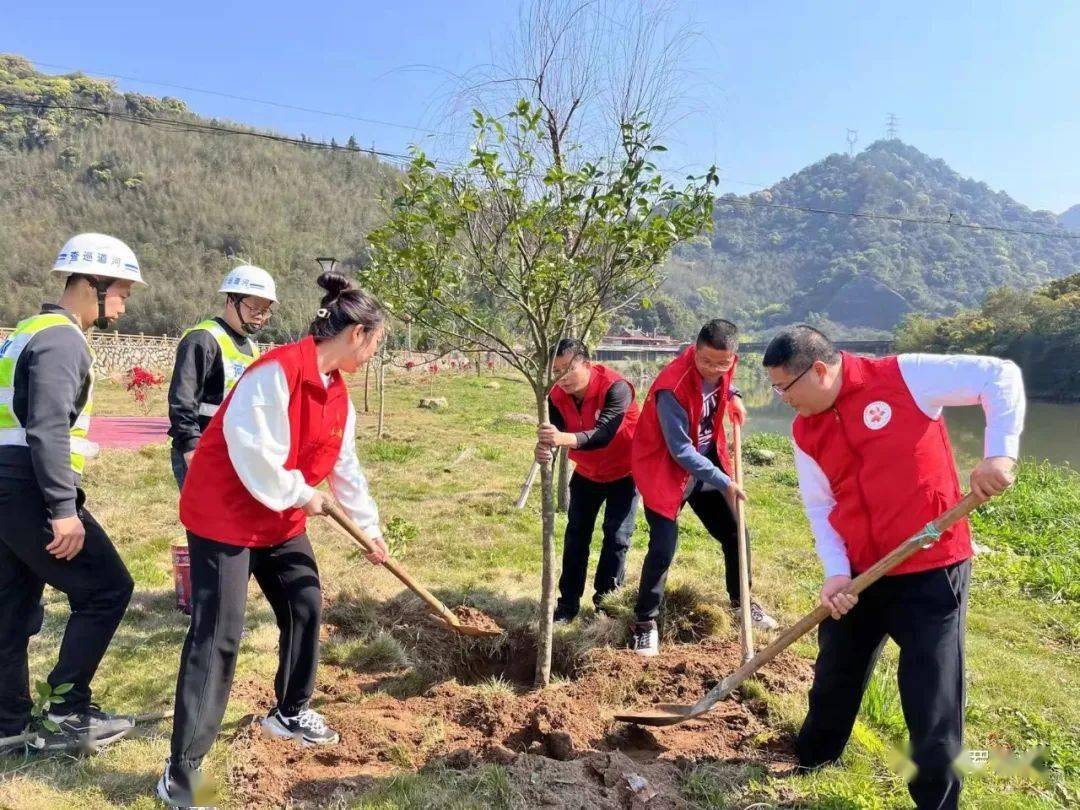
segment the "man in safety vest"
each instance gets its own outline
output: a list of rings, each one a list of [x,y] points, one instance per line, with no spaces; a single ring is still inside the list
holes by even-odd
[[[548,398],[551,423],[539,426],[535,457],[540,462],[552,459],[552,448],[565,447],[576,466],[569,485],[570,495],[559,586],[560,593],[553,620],[568,623],[576,617],[584,590],[592,535],[600,508],[605,505],[602,547],[595,575],[593,602],[598,609],[604,596],[620,587],[624,579],[626,558],[637,513],[637,494],[631,474],[631,447],[639,413],[633,386],[620,375],[602,364],[590,362],[588,348],[578,339],[563,339],[558,345],[552,362],[556,382]]]
[[[652,384],[642,412],[632,450],[633,476],[644,503],[651,536],[642,571],[630,646],[641,656],[656,656],[659,650],[658,618],[664,594],[666,577],[677,547],[678,516],[684,504],[688,504],[711,535],[720,542],[724,558],[726,587],[733,609],[740,604],[738,533],[733,499],[745,497],[733,479],[723,422],[725,415],[742,423],[746,412],[733,381],[737,361],[738,333],[734,323],[716,318],[702,326],[695,343],[664,368]],[[750,603],[754,627],[774,630],[776,623],[757,602]]]
[[[178,486],[182,488],[186,473],[200,437],[226,396],[249,365],[259,357],[259,351],[252,338],[267,322],[277,301],[275,281],[266,270],[250,265],[240,265],[228,273],[218,291],[227,297],[220,316],[204,320],[186,332],[178,345],[168,397],[172,442],[171,463]]]
[[[1012,482],[1026,405],[1021,373],[1014,363],[992,357],[915,354],[870,359],[837,351],[825,334],[802,324],[782,332],[771,341],[762,359],[778,396],[797,412],[793,425],[795,463],[802,497],[825,575],[820,600],[833,614],[818,627],[819,650],[807,716],[795,742],[801,766],[813,769],[839,759],[851,732],[863,693],[885,641],[890,637],[899,645],[898,686],[916,770],[908,789],[918,808],[957,808],[961,782],[954,765],[962,750],[965,681],[963,648],[972,550],[968,521],[957,523],[930,547],[919,551],[857,597],[842,592],[854,575],[860,574],[961,499],[961,485],[942,413],[945,406],[982,405],[987,421],[984,456],[970,474],[971,491],[984,499],[1001,494]]]
[[[97,447],[87,440],[93,393],[92,355],[84,333],[92,326],[107,327],[122,314],[133,285],[144,283],[134,252],[111,236],[89,233],[70,238],[56,259],[52,271],[69,275],[58,304],[44,304],[40,313],[21,321],[0,347],[0,738],[21,733],[31,718],[28,666],[28,638],[40,631],[44,614],[41,599],[45,583],[66,595],[71,611],[56,664],[46,681],[61,699],[54,702],[47,715],[56,730],[43,729],[33,745],[49,750],[66,748],[87,737],[101,746],[123,736],[132,727],[131,720],[107,714],[91,702],[91,680],[125,612],[134,584],[105,531],[84,507],[84,495],[79,486],[86,460],[97,454]]]

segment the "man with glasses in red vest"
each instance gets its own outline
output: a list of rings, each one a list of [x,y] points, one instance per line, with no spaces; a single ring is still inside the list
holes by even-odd
[[[818,627],[819,649],[808,712],[795,744],[801,766],[812,769],[837,761],[847,743],[867,684],[886,639],[891,637],[899,647],[898,685],[916,770],[908,789],[918,808],[957,808],[961,781],[953,764],[961,754],[965,692],[963,650],[972,548],[967,520],[952,527],[932,546],[920,551],[855,598],[842,591],[855,577],[961,499],[960,481],[942,413],[944,406],[981,405],[986,415],[985,456],[970,473],[970,491],[985,499],[1001,494],[1012,483],[1025,411],[1025,395],[1020,371],[1012,362],[989,357],[917,354],[872,358],[839,352],[819,330],[802,325],[784,331],[770,342],[763,359],[776,392],[794,411],[795,462],[801,494],[825,574],[820,600],[833,614]]]
[[[658,620],[667,576],[677,546],[678,514],[687,503],[724,550],[726,587],[733,609],[740,605],[737,526],[733,500],[746,497],[733,479],[723,422],[725,416],[743,423],[746,413],[733,381],[737,359],[738,331],[732,322],[717,318],[703,325],[696,342],[663,369],[652,385],[642,411],[632,453],[633,476],[644,503],[650,535],[631,632],[631,646],[639,656],[657,656],[659,651]],[[760,629],[776,629],[776,621],[756,602],[750,602],[753,625]]]
[[[565,447],[576,466],[569,485],[570,496],[559,586],[560,593],[553,621],[566,624],[576,617],[585,586],[591,539],[600,508],[604,505],[603,542],[595,574],[593,601],[598,610],[604,596],[620,587],[624,579],[626,558],[637,514],[637,494],[631,474],[630,452],[639,413],[633,386],[613,369],[591,361],[587,347],[577,339],[564,339],[558,344],[552,364],[556,382],[548,398],[551,423],[539,426],[535,457],[540,463],[551,459],[553,448]]]

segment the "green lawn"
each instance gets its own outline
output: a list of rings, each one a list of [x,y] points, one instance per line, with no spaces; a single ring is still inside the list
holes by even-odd
[[[977,523],[980,541],[993,550],[976,558],[968,640],[969,667],[968,746],[973,749],[1042,750],[1038,772],[980,771],[966,781],[965,807],[1073,807],[1080,799],[1080,615],[1076,590],[1080,484],[1075,474],[1026,467],[1021,487]],[[537,597],[541,554],[536,500],[520,513],[511,505],[530,462],[533,429],[514,416],[529,413],[531,396],[521,382],[507,376],[440,375],[433,383],[415,372],[388,380],[386,436],[374,440],[374,412],[360,415],[358,445],[396,553],[420,580],[444,589],[491,589],[528,604]],[[113,537],[137,582],[136,597],[95,682],[96,695],[107,708],[136,712],[170,707],[185,617],[174,611],[168,547],[183,536],[176,515],[176,495],[164,445],[135,452],[105,452],[86,477],[89,505]],[[899,769],[905,735],[893,678],[895,648],[891,648],[871,688],[843,766],[779,781],[752,772],[733,782],[729,769],[703,762],[687,772],[680,788],[694,806],[904,807],[908,801]],[[167,722],[89,759],[59,758],[0,761],[0,807],[153,807],[152,789],[168,751]],[[813,607],[821,575],[799,503],[789,456],[782,442],[767,437],[754,440],[780,451],[775,465],[748,468],[756,595],[785,623]],[[346,797],[341,807],[512,806],[513,795],[498,768],[463,774],[406,771],[372,795]],[[396,579],[354,560],[348,541],[317,520],[312,530],[328,599],[343,590],[388,599],[401,591]],[[669,587],[687,583],[712,590],[722,581],[722,556],[694,518],[687,516]],[[276,663],[276,626],[263,599],[252,597],[237,679],[270,683]],[[32,674],[41,679],[54,656],[67,610],[61,596],[50,591],[46,629],[32,641]],[[770,722],[778,735],[794,731],[805,709],[805,695],[767,695]],[[231,761],[242,761],[244,751],[219,741],[205,769],[223,783]],[[96,413],[136,412],[115,385],[102,383]],[[391,644],[377,639],[373,649],[330,648],[330,656],[395,655]],[[235,723],[256,708],[242,689],[230,704],[226,724]],[[636,579],[647,539],[640,518],[628,569]],[[449,398],[449,408],[437,411],[416,409],[418,399],[431,393]],[[813,638],[795,645],[799,655],[814,656]],[[447,469],[467,449],[466,459]]]

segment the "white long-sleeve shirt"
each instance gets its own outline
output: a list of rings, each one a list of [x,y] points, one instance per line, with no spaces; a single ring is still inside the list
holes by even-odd
[[[992,357],[959,355],[906,354],[898,356],[899,370],[918,407],[931,419],[939,419],[945,406],[981,405],[985,413],[984,458],[1005,456],[1015,459],[1019,457],[1019,441],[1023,429],[1026,401],[1021,371],[1013,362]],[[815,548],[824,568],[825,576],[850,575],[851,569],[843,540],[828,519],[836,502],[828,479],[818,464],[796,445],[794,460],[804,507],[815,541]]]
[[[315,493],[298,470],[287,470],[284,466],[290,450],[289,392],[286,378],[280,364],[269,362],[248,371],[236,385],[223,421],[223,432],[230,460],[239,478],[251,495],[268,508],[275,511],[304,506]],[[381,536],[378,511],[357,458],[355,446],[355,410],[350,399],[341,450],[329,478],[330,488],[348,515],[373,538]],[[329,375],[323,375],[324,386],[329,383]]]

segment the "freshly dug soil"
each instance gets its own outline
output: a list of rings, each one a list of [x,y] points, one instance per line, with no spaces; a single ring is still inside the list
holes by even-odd
[[[364,673],[323,665],[315,704],[343,739],[335,748],[300,748],[293,742],[265,738],[257,725],[243,727],[235,734],[232,785],[245,806],[317,806],[370,788],[398,771],[439,762],[454,768],[468,768],[481,761],[506,765],[512,787],[526,807],[609,808],[681,808],[677,784],[682,767],[700,761],[755,763],[774,771],[788,769],[794,761],[786,742],[777,740],[764,723],[764,704],[736,694],[702,718],[667,728],[640,728],[612,721],[618,708],[643,708],[659,702],[691,703],[741,662],[737,639],[708,639],[693,645],[665,645],[659,658],[643,659],[626,650],[598,647],[588,652],[572,677],[537,692],[521,688],[523,671],[513,652],[520,640],[511,634],[501,646],[461,638],[427,650],[428,656],[446,655],[450,643],[462,644],[458,654],[470,649],[487,664],[479,668],[506,679],[501,686],[468,686],[451,679],[434,684],[417,696],[395,698],[391,694],[402,673]],[[805,660],[785,654],[763,668],[758,682],[774,693],[806,689],[812,669]],[[272,699],[266,687],[264,700],[268,709]],[[423,643],[411,655],[422,655]]]
[[[503,629],[488,615],[476,608],[464,605],[453,608],[451,612],[457,617],[462,624],[474,627],[481,630],[489,631],[502,632]]]

